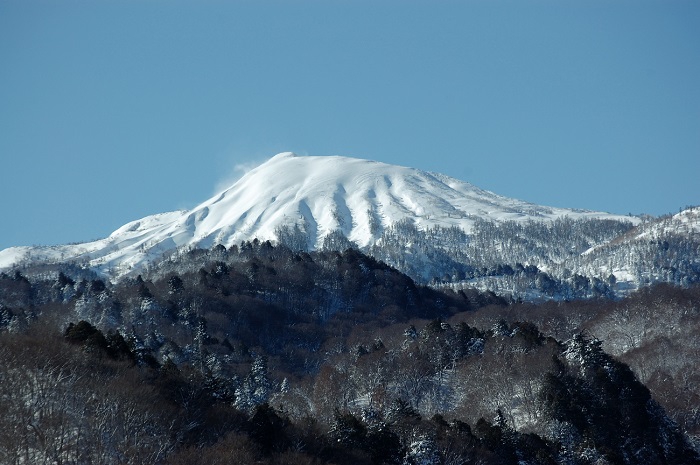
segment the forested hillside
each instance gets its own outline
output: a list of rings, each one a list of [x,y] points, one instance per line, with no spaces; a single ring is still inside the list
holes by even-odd
[[[231,248],[196,249],[153,264],[142,275],[113,284],[72,265],[42,265],[0,276],[0,463],[12,464],[160,463],[165,464],[283,463],[390,464],[484,463],[515,464],[578,464],[697,463],[700,432],[700,371],[695,363],[700,353],[696,335],[700,329],[700,288],[656,285],[621,300],[604,299],[536,304],[518,303],[474,290],[440,291],[416,284],[410,277],[356,250],[303,252],[254,240]]]
[[[636,226],[629,222],[610,219],[574,219],[565,217],[548,222],[531,221],[527,222],[475,220],[473,230],[468,234],[456,227],[434,227],[423,231],[407,220],[386,229],[380,241],[368,250],[371,255],[392,265],[420,282],[454,289],[475,288],[519,300],[563,300],[623,296],[636,289],[656,283],[667,283],[684,286],[700,282],[700,236],[698,229],[699,208],[691,208],[672,217],[653,219]]]

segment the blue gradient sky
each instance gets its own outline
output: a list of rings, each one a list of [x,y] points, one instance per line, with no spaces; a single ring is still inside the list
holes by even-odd
[[[0,247],[82,241],[104,237],[124,223],[149,214],[194,206],[237,175],[237,168],[288,150],[310,155],[347,155],[445,173],[498,193],[545,205],[660,215],[700,201],[700,2],[694,1],[361,1],[182,1],[174,0],[0,1]]]

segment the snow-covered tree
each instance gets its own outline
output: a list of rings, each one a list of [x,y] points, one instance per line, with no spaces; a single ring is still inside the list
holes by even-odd
[[[264,356],[256,356],[252,363],[250,371],[241,384],[235,391],[235,398],[234,405],[241,410],[250,411],[257,406],[267,402],[272,392],[272,384],[269,378],[267,363],[267,358]]]
[[[442,463],[436,442],[432,438],[425,436],[420,436],[416,438],[409,444],[408,449],[403,461],[403,465],[438,465]]]

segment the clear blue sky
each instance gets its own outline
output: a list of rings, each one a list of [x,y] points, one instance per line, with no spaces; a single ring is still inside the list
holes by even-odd
[[[0,1],[0,246],[77,242],[104,237],[124,223],[154,213],[190,207],[210,197],[222,182],[235,176],[235,168],[289,150],[311,155],[347,155],[445,173],[498,193],[545,205],[660,215],[700,201],[700,1],[563,1],[361,1],[234,1],[122,0]]]

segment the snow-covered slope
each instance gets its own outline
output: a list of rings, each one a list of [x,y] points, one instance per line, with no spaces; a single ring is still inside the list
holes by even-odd
[[[503,221],[549,220],[565,216],[573,218],[604,218],[634,220],[629,218],[605,213],[545,207],[497,195],[445,175],[365,160],[337,156],[321,157],[298,156],[292,153],[281,153],[249,172],[229,188],[190,210],[153,215],[124,225],[105,239],[83,244],[52,247],[17,247],[0,251],[0,269],[25,261],[82,261],[110,276],[123,275],[180,246],[209,247],[216,244],[228,246],[255,238],[275,240],[277,227],[297,225],[305,232],[309,248],[318,248],[327,234],[338,230],[361,247],[371,246],[380,238],[383,229],[407,218],[421,229],[437,226],[457,226],[469,233],[476,218]]]
[[[690,207],[676,214],[659,217],[644,223],[638,224],[635,228],[611,242],[594,247],[584,252],[584,256],[593,254],[601,249],[617,246],[633,244],[642,241],[647,242],[661,240],[670,236],[698,237],[700,234],[700,207]]]
[[[640,285],[656,282],[695,282],[700,265],[700,207],[690,207],[676,214],[657,218],[638,225],[625,234],[609,242],[592,247],[581,255],[585,266],[582,272],[593,274],[613,274],[618,282],[618,287],[622,286],[633,289]]]
[[[685,235],[694,234],[700,234],[700,207],[691,207],[669,217],[662,217],[643,228],[638,228],[642,231],[636,235],[636,239],[655,239],[670,234],[681,234]]]

